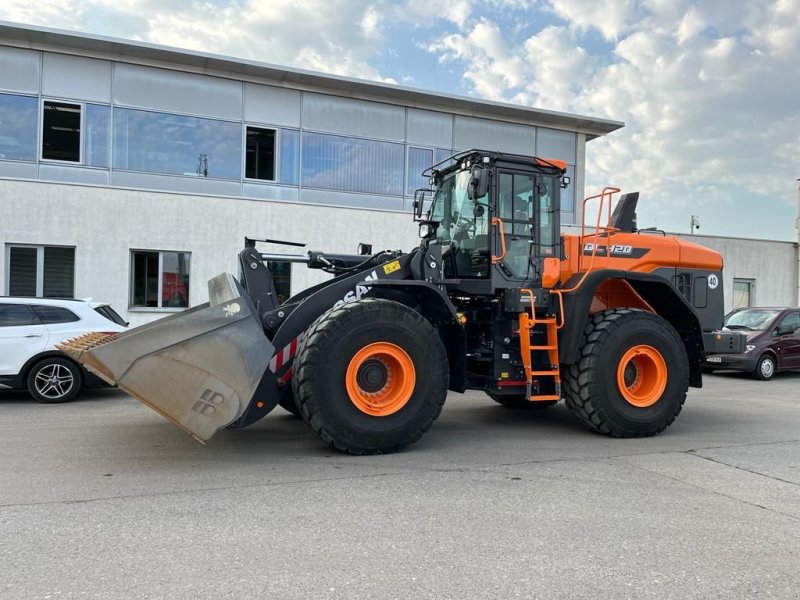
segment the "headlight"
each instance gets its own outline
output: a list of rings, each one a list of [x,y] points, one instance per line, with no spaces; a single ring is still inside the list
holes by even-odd
[[[748,353],[754,350],[756,346],[751,344],[747,344],[746,347],[745,353]]]
[[[434,226],[429,223],[422,223],[419,227],[419,234],[420,238],[427,238],[433,235],[435,232]]]

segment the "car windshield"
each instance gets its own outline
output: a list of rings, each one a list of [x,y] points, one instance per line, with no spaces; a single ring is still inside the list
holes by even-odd
[[[780,312],[779,310],[751,309],[747,309],[731,313],[725,318],[724,326],[730,329],[765,330],[769,324]]]

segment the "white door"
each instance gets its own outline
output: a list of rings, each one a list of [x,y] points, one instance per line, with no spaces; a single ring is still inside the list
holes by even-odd
[[[0,375],[17,375],[27,360],[45,349],[49,340],[49,334],[45,326],[40,324],[29,305],[21,304],[0,303]]]

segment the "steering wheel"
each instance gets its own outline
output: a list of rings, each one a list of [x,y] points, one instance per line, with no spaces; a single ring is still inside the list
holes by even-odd
[[[462,239],[466,237],[470,234],[474,234],[476,230],[476,220],[465,216],[459,213],[453,222],[452,225],[453,230],[452,239]]]

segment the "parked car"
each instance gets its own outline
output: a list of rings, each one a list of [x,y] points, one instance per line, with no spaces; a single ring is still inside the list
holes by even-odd
[[[90,332],[118,333],[125,330],[127,324],[109,304],[83,300],[0,297],[0,388],[25,389],[39,402],[48,403],[65,402],[74,398],[84,386],[101,384],[102,380],[88,372],[57,349],[56,345],[65,340]]]
[[[711,356],[706,359],[706,370],[729,369],[752,373],[754,377],[763,380],[770,380],[778,370],[800,369],[800,308],[761,307],[736,309],[724,317],[724,328],[746,332],[748,337],[745,354],[736,355],[719,355]]]

